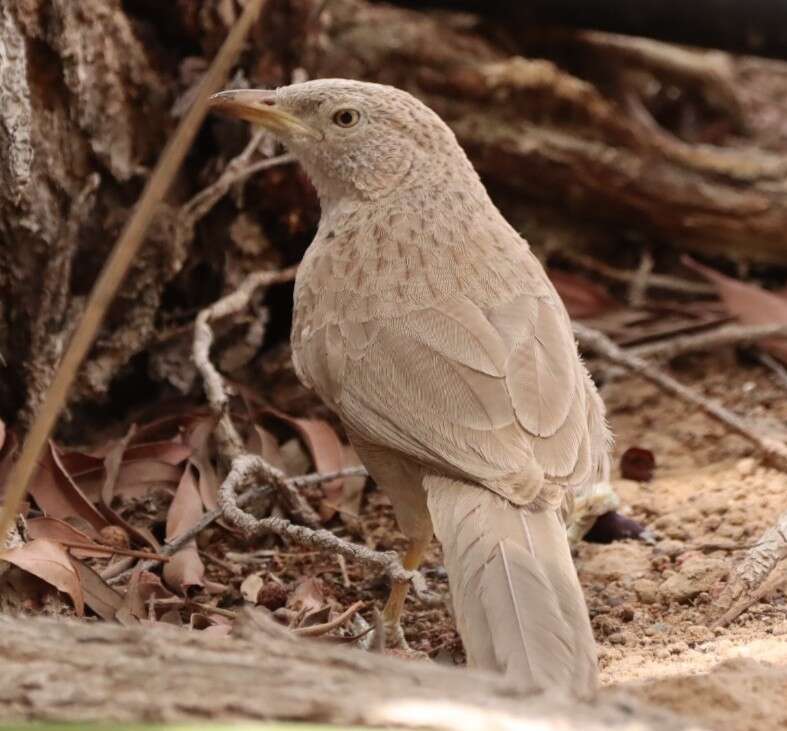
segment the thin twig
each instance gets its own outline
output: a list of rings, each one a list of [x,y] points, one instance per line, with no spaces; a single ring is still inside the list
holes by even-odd
[[[633,307],[641,307],[645,301],[645,297],[651,281],[654,264],[653,255],[647,250],[643,250],[640,263],[637,269],[634,273],[628,289],[628,298],[629,304]]]
[[[161,562],[170,562],[170,557],[163,554],[103,545],[95,543],[64,540],[58,540],[57,542],[69,548],[121,555],[129,557],[148,560],[154,563]]]
[[[135,561],[134,557],[128,557],[111,563],[104,569],[100,573],[101,578],[108,583],[116,583],[117,578],[122,574],[123,576],[128,575],[132,572]],[[155,565],[154,561],[144,568],[149,568]]]
[[[633,271],[617,269],[586,255],[577,252],[560,250],[559,256],[564,259],[594,273],[598,273],[608,279],[625,283],[632,283],[637,279],[638,273]],[[649,273],[647,282],[648,288],[655,288],[691,294],[710,295],[716,295],[716,290],[712,285],[701,282],[696,282],[668,275]]]
[[[346,560],[344,556],[340,554],[337,554],[336,558],[339,565],[343,586],[345,588],[350,588],[351,584],[348,573],[347,568]]]
[[[200,602],[191,600],[187,600],[187,604],[202,611],[215,614],[234,620],[237,618],[238,614],[237,612],[223,608]]]
[[[249,162],[251,155],[255,152],[266,133],[264,129],[259,129],[254,132],[250,141],[241,153],[229,162],[217,180],[196,194],[185,204],[181,208],[178,214],[178,223],[185,233],[193,228],[234,185],[245,180],[258,172],[278,166],[294,162],[295,158],[289,153],[259,160],[253,163]]]
[[[250,274],[235,291],[201,311],[196,318],[193,347],[194,361],[203,379],[205,392],[211,409],[218,419],[215,434],[219,450],[226,459],[232,460],[244,453],[243,442],[232,420],[229,410],[229,398],[226,391],[223,378],[210,359],[210,350],[213,340],[213,332],[210,324],[214,319],[238,312],[247,306],[252,295],[257,288],[275,283],[290,281],[294,278],[297,266],[280,271],[260,271]],[[265,482],[272,485],[284,500],[288,510],[304,524],[314,527],[319,525],[319,517],[293,486],[288,483],[284,472],[264,461],[265,469]]]
[[[626,349],[626,353],[642,358],[666,361],[687,353],[733,345],[745,344],[780,337],[787,337],[787,324],[774,323],[759,325],[727,325],[711,330],[699,333],[684,335]]]
[[[18,459],[6,482],[7,487],[0,519],[0,540],[7,534],[21,503],[37,465],[39,456],[66,402],[68,393],[81,364],[95,339],[109,306],[144,240],[157,208],[169,189],[172,181],[190,147],[207,110],[209,97],[221,87],[241,48],[246,35],[259,14],[265,0],[249,0],[199,85],[194,104],[180,122],[149,179],[134,211],[120,236],[93,289],[82,316],[36,414]]]
[[[783,389],[787,389],[787,369],[781,362],[768,353],[762,352],[758,354],[758,358],[761,363],[772,372],[776,381]],[[787,325],[784,326],[785,334],[787,334]]]
[[[643,377],[668,393],[696,406],[731,430],[749,440],[774,466],[787,471],[787,446],[778,440],[757,434],[745,420],[716,401],[705,397],[693,389],[681,383],[654,365],[639,356],[623,350],[602,332],[578,323],[574,323],[574,332],[580,345],[585,349],[593,351],[607,360]]]
[[[295,628],[292,632],[302,637],[316,637],[324,635],[331,631],[343,625],[355,615],[365,604],[361,601],[357,601],[349,607],[342,613],[332,620],[327,622],[307,627]]]

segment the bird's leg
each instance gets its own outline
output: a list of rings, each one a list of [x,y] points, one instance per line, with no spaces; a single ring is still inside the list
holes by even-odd
[[[386,630],[395,645],[406,649],[407,647],[400,621],[405,601],[409,588],[409,582],[395,582],[392,587],[383,612],[383,618]],[[412,539],[409,545],[403,561],[403,567],[410,572],[418,569],[431,539]]]

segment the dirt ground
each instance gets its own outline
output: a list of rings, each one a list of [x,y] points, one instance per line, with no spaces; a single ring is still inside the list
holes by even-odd
[[[721,612],[715,600],[738,550],[753,542],[787,507],[787,475],[761,465],[746,441],[641,380],[628,378],[606,385],[603,392],[616,438],[616,460],[631,445],[652,450],[657,466],[654,479],[646,484],[615,478],[614,486],[622,500],[622,512],[650,528],[656,542],[622,541],[605,545],[582,543],[576,558],[598,641],[603,685],[632,688],[642,699],[691,717],[708,727],[728,731],[767,731],[787,728],[787,600],[781,588],[725,628],[710,628]],[[678,365],[676,375],[740,413],[756,415],[775,436],[783,436],[787,417],[787,391],[765,370],[739,363],[731,355],[692,357]],[[409,602],[405,628],[411,645],[443,660],[461,662],[461,646],[446,612],[421,609]],[[364,512],[366,529],[384,545],[388,516],[379,493],[372,493]],[[443,589],[444,578],[439,568],[439,550],[435,547],[426,573],[434,588]]]
[[[632,541],[601,545],[582,544],[577,561],[600,647],[603,684],[635,687],[642,698],[695,718],[713,728],[733,731],[787,729],[787,604],[783,590],[774,591],[767,602],[756,605],[726,628],[709,629],[722,612],[714,600],[737,549],[752,543],[787,507],[787,475],[763,466],[751,454],[748,443],[641,381],[630,379],[607,386],[604,392],[617,440],[616,454],[633,445],[653,450],[658,465],[654,480],[647,485],[619,479],[614,483],[623,503],[623,511],[649,527],[657,538],[655,545]],[[755,415],[766,423],[774,436],[783,436],[787,415],[787,391],[762,370],[708,356],[687,361],[677,375],[701,388],[739,413]]]

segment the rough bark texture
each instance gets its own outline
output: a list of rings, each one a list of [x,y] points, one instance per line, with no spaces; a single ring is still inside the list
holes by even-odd
[[[459,13],[433,14],[358,0],[272,0],[253,35],[235,82],[267,87],[289,82],[299,67],[312,76],[350,76],[398,84],[423,98],[450,122],[506,212],[534,244],[564,247],[603,243],[613,247],[694,248],[731,257],[787,263],[787,166],[783,158],[787,137],[782,111],[787,91],[787,64],[684,50],[654,42],[576,31],[521,30]],[[191,90],[239,11],[234,0],[155,2],[148,0],[21,0],[0,5],[0,353],[7,364],[0,372],[0,419],[25,423],[36,406],[83,301]],[[313,231],[318,207],[297,167],[267,170],[244,187],[237,185],[200,220],[184,226],[182,205],[213,180],[249,137],[245,127],[213,118],[207,123],[81,375],[71,403],[79,407],[109,398],[116,411],[156,394],[188,391],[195,384],[185,334],[196,312],[257,266],[297,262]],[[286,291],[272,321],[273,338],[288,332]]]
[[[157,721],[282,719],[455,729],[459,728],[572,730],[673,731],[690,727],[671,715],[646,709],[630,697],[610,693],[593,702],[581,702],[550,696],[525,697],[517,694],[498,677],[342,648],[325,642],[300,640],[267,620],[247,621],[241,638],[225,638],[163,626],[123,628],[119,625],[0,616],[0,654],[4,658],[0,685],[0,716],[7,722],[16,720],[101,721]]]

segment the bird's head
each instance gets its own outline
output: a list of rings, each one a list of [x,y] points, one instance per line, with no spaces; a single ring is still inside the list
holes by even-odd
[[[322,79],[295,84],[272,90],[237,90],[221,92],[212,97],[212,109],[265,127],[284,143],[302,164],[313,181],[323,201],[346,197],[374,200],[413,186],[441,185],[443,178],[467,171],[474,175],[467,159],[447,125],[429,108],[410,94],[390,86],[342,79]]]

